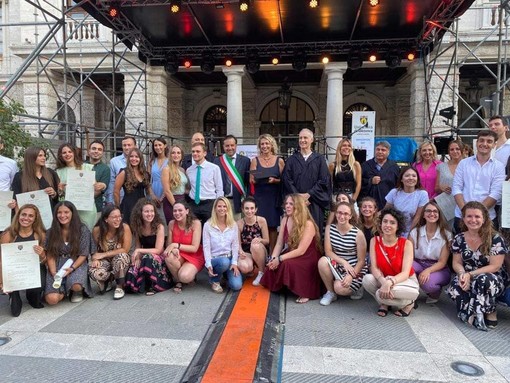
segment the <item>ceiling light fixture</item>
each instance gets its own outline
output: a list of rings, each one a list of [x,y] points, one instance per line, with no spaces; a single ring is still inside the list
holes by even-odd
[[[328,64],[330,61],[330,59],[328,55],[323,55],[321,59],[321,62],[324,64]]]
[[[279,63],[279,58],[277,57],[273,57],[271,61],[272,64],[274,65],[278,65]]]
[[[377,60],[377,55],[375,53],[371,53],[369,57],[369,61],[372,62],[378,61]]]
[[[309,7],[313,9],[314,8],[315,8],[319,7],[320,3],[319,4],[319,0],[309,0]]]
[[[379,5],[379,0],[369,0],[369,2],[370,6],[375,7],[378,5]]]
[[[187,69],[191,68],[192,64],[191,60],[190,59],[186,59],[184,62],[184,67]]]
[[[172,0],[170,3],[170,9],[172,13],[178,13],[180,11],[181,7],[181,1],[179,0]]]
[[[119,14],[119,9],[113,6],[109,8],[108,13],[110,17],[114,18],[118,16]]]
[[[239,3],[239,8],[242,12],[246,12],[249,8],[249,1],[247,0],[240,0]]]

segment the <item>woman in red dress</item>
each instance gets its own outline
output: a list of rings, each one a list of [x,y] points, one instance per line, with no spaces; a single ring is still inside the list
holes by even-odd
[[[200,220],[194,218],[189,208],[182,202],[176,202],[173,206],[173,212],[174,220],[170,221],[168,228],[168,245],[165,251],[166,256],[165,261],[170,271],[175,282],[174,291],[180,293],[182,290],[183,283],[187,284],[193,282],[197,273],[203,268],[205,263],[202,246],[200,245],[202,229]]]
[[[275,292],[285,287],[298,296],[296,303],[305,303],[312,299],[320,298],[320,278],[317,265],[321,254],[320,235],[318,228],[310,214],[303,197],[298,194],[292,194],[285,198],[284,207],[285,215],[281,222],[279,235],[266,270],[261,280],[260,284]]]

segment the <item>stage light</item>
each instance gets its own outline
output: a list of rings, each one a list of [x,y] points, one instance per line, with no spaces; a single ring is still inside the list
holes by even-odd
[[[303,50],[294,52],[293,62],[292,63],[292,68],[298,72],[300,72],[306,69],[307,65],[307,55],[305,51]]]
[[[414,52],[409,52],[407,55],[407,60],[410,61],[415,61],[413,60],[417,57],[416,56]]]
[[[239,8],[242,12],[246,12],[249,8],[249,1],[247,0],[240,0],[239,3]]]
[[[176,55],[172,53],[171,53],[166,56],[166,61],[164,67],[167,73],[171,74],[176,74],[178,71],[179,67],[179,63],[178,59]]]
[[[317,8],[319,5],[319,0],[310,0],[309,3],[309,7],[312,8]]]
[[[181,1],[179,0],[172,0],[170,3],[170,9],[172,13],[178,13],[180,11],[181,7]]]
[[[191,68],[192,64],[191,60],[187,59],[184,62],[184,67],[187,69]]]
[[[375,53],[371,53],[373,54],[370,54],[369,59],[370,62],[374,62],[377,61],[377,55]]]
[[[328,64],[330,60],[330,59],[327,55],[323,55],[321,59],[321,62],[324,64]]]
[[[279,58],[277,57],[273,57],[271,61],[272,64],[274,65],[278,65],[279,61]]]
[[[110,17],[114,18],[118,16],[119,14],[119,9],[115,7],[111,6],[113,7],[110,7],[108,13]]]
[[[378,5],[379,5],[379,0],[369,0],[369,2],[370,6],[374,7]]]
[[[210,52],[204,52],[202,56],[201,70],[206,74],[211,74],[214,72],[215,66],[215,62],[214,55]]]
[[[385,60],[386,65],[391,69],[394,69],[400,66],[401,64],[401,59],[400,55],[398,51],[391,51],[393,52],[389,52]]]
[[[234,64],[233,63],[232,59],[228,58],[225,61],[225,66],[230,67]]]
[[[347,60],[347,62],[348,68],[352,70],[356,70],[361,68],[363,64],[363,60],[359,51],[355,50],[357,51],[351,51]]]
[[[250,74],[254,74],[259,71],[260,67],[260,61],[259,57],[258,52],[257,50],[252,50],[247,54],[246,63],[246,69]]]

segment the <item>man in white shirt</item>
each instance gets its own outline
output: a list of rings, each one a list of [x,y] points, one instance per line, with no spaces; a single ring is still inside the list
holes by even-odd
[[[490,130],[496,133],[498,138],[497,139],[494,152],[494,157],[498,160],[506,167],[508,159],[510,156],[510,139],[507,139],[506,135],[509,129],[506,120],[503,116],[498,115],[490,117],[488,125]]]
[[[116,178],[120,171],[122,169],[126,167],[126,159],[128,154],[131,149],[137,147],[137,145],[134,137],[130,136],[127,136],[122,139],[122,148],[123,152],[122,154],[111,159],[109,164],[110,168],[110,182],[106,193],[105,194],[107,203],[113,204],[113,194],[114,186]],[[123,190],[121,190],[121,201],[123,197]]]
[[[0,155],[0,191],[7,191],[11,190],[11,185],[15,175],[18,171],[18,167],[16,161],[10,158]],[[0,152],[2,152],[4,148],[4,141],[0,136]]]
[[[204,135],[200,132],[196,132],[192,135],[191,139],[191,143],[192,147],[194,143],[202,143],[206,145],[206,149],[207,151],[207,147]],[[184,170],[187,170],[193,163],[192,155],[190,154],[185,154],[182,161],[182,166]],[[213,163],[215,158],[214,157],[210,152],[206,152],[206,157],[205,155],[206,160],[212,163]]]
[[[212,207],[215,199],[224,195],[223,186],[220,167],[206,160],[206,146],[202,143],[198,142],[192,145],[192,155],[194,163],[185,171],[190,182],[190,190],[188,200],[192,211],[197,218],[202,222],[202,227],[211,216]]]
[[[461,210],[466,202],[473,201],[481,202],[488,209],[490,218],[497,227],[496,213],[494,207],[497,202],[501,200],[502,190],[502,185],[505,179],[505,172],[503,164],[499,161],[491,157],[491,152],[496,145],[497,135],[493,131],[487,130],[481,130],[477,136],[477,155],[461,160],[455,172],[452,190],[452,194],[456,202],[454,229],[457,234],[460,230]]]

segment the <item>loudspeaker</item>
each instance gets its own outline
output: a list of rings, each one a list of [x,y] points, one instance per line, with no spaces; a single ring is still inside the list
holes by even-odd
[[[447,155],[448,153],[448,147],[449,143],[454,139],[451,137],[447,137],[441,136],[439,137],[434,137],[434,145],[436,146],[438,154],[441,155]]]

